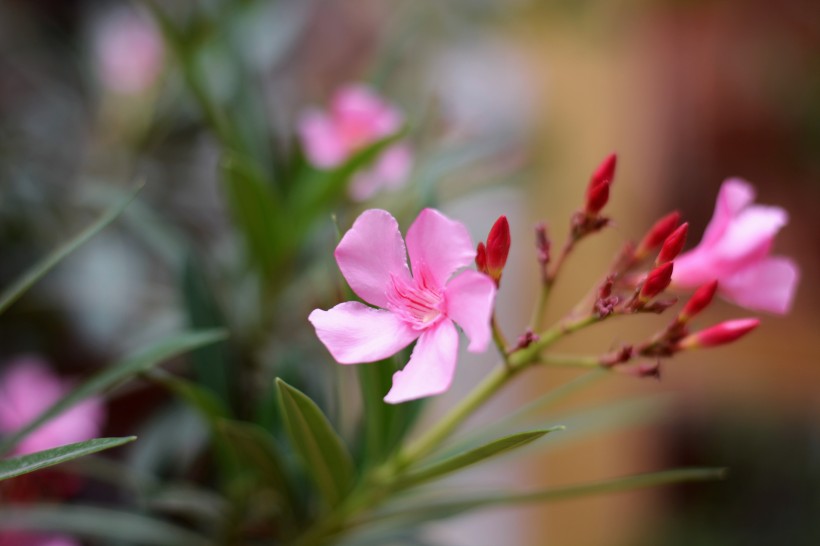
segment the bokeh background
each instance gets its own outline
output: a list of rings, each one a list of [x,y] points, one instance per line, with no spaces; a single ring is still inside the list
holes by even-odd
[[[820,214],[820,3],[808,0],[592,0],[222,1],[162,2],[164,8],[202,22],[199,64],[218,104],[240,104],[251,113],[246,135],[277,134],[283,146],[292,146],[295,117],[306,106],[320,104],[343,82],[370,81],[405,109],[418,157],[413,196],[380,196],[378,206],[410,209],[431,200],[468,223],[477,239],[502,212],[511,220],[514,248],[502,292],[501,322],[512,334],[525,326],[537,274],[530,248],[534,222],[546,219],[559,240],[595,165],[611,150],[620,154],[611,207],[617,226],[578,251],[551,304],[556,313],[574,303],[598,277],[623,239],[638,238],[659,215],[678,208],[691,223],[690,245],[696,243],[710,217],[719,185],[727,176],[740,176],[756,184],[759,202],[784,206],[792,217],[775,244],[777,253],[793,256],[803,269],[794,310],[787,317],[765,316],[759,332],[729,348],[681,356],[664,368],[660,383],[613,377],[562,406],[550,419],[559,424],[565,411],[583,431],[539,453],[472,474],[473,478],[513,480],[525,487],[563,484],[678,466],[728,466],[728,481],[606,496],[469,517],[432,530],[434,544],[555,544],[576,546],[818,544],[820,540],[820,311]],[[138,2],[63,0],[4,0],[0,5],[0,278],[3,286],[141,177],[148,182],[139,202],[119,225],[103,233],[0,319],[0,360],[22,353],[41,353],[68,376],[86,373],[145,340],[185,322],[175,276],[174,236],[189,239],[212,264],[229,263],[236,243],[217,179],[218,143],[185,83],[177,58],[161,44],[148,11]],[[139,389],[111,401],[109,432],[126,433],[163,400],[155,391]],[[567,351],[596,345],[604,349],[653,331],[650,322],[629,328],[612,324],[564,344]],[[572,371],[544,371],[493,406],[499,411],[574,376]],[[481,371],[459,372],[457,389],[438,403],[446,407]],[[709,318],[732,317],[744,312],[720,302]],[[308,338],[307,323],[297,316],[295,329]]]

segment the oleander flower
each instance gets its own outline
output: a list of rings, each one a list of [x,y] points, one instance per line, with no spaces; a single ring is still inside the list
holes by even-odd
[[[332,99],[330,108],[327,112],[309,108],[301,117],[298,124],[298,130],[306,156],[313,165],[321,169],[331,169],[341,166],[357,152],[399,131],[404,120],[399,110],[385,101],[366,85],[357,84],[343,87],[336,92]],[[407,181],[412,165],[412,153],[405,143],[397,143],[383,151],[370,167],[354,176],[349,191],[352,198],[359,201],[368,199],[381,189],[396,189]]]
[[[71,386],[53,374],[43,360],[35,356],[24,356],[16,359],[9,363],[0,380],[0,433],[12,433],[28,424],[69,391]],[[47,422],[23,439],[16,447],[14,453],[21,455],[52,448],[67,444],[91,439],[99,435],[105,418],[103,403],[99,399],[90,398],[74,406],[67,411]]]
[[[729,301],[746,308],[784,314],[790,310],[799,277],[799,268],[790,258],[770,255],[775,235],[788,221],[788,214],[784,209],[773,206],[753,205],[755,190],[751,185],[739,178],[725,180],[720,190],[714,214],[698,246],[675,259],[673,278],[674,285],[693,288],[717,280],[719,294]]]
[[[126,95],[137,95],[145,92],[156,83],[164,67],[164,46],[162,38],[149,17],[128,9],[120,8],[111,11],[102,19],[95,30],[94,43],[94,51],[98,76],[105,87],[114,92]]]
[[[490,322],[496,290],[494,281],[484,274],[469,270],[452,277],[456,271],[469,265],[475,257],[474,247],[465,226],[432,209],[424,209],[407,231],[406,250],[395,218],[384,210],[371,209],[362,213],[337,246],[335,256],[341,271],[351,288],[360,298],[374,307],[357,302],[342,303],[327,311],[315,309],[309,316],[319,338],[340,364],[368,363],[388,358],[418,339],[405,369],[394,373],[392,387],[384,401],[397,403],[441,393],[449,389],[455,370],[458,348],[457,323],[469,338],[468,350],[472,352],[486,351],[491,338]]]

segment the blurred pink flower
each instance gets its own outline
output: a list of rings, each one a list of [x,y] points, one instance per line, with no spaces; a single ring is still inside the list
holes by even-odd
[[[406,249],[395,218],[386,211],[371,209],[362,213],[337,246],[335,257],[343,275],[354,292],[367,303],[380,308],[376,309],[358,302],[341,303],[328,311],[314,310],[309,317],[319,338],[338,362],[344,364],[374,362],[390,357],[418,338],[408,365],[394,374],[392,388],[385,398],[386,402],[397,403],[441,393],[449,388],[454,374],[458,349],[458,337],[454,322],[458,324],[470,339],[468,351],[484,352],[491,338],[490,321],[496,290],[493,280],[477,271],[465,271],[450,280],[457,270],[470,264],[475,256],[475,250],[465,226],[432,209],[423,210],[407,232]],[[412,274],[407,264],[408,253]]]
[[[298,130],[306,156],[313,165],[321,169],[332,169],[343,164],[357,152],[378,141],[399,131],[403,122],[401,112],[385,101],[367,86],[358,84],[342,87],[334,95],[328,112],[310,109],[303,113],[298,122]],[[396,189],[406,182],[412,166],[412,154],[407,144],[399,143],[385,150],[369,169],[358,174],[351,183],[350,192],[352,198],[361,201],[369,198],[382,188]]]
[[[0,433],[11,433],[26,425],[68,392],[70,385],[51,373],[44,361],[35,356],[19,357],[8,364],[0,380]],[[104,407],[100,400],[92,398],[79,403],[62,414],[47,422],[22,440],[17,446],[14,453],[18,455],[26,454],[76,442],[87,440],[98,436],[105,418]]]
[[[784,209],[772,206],[752,205],[756,193],[751,185],[740,179],[727,179],[720,189],[714,214],[699,245],[675,260],[673,281],[677,286],[693,288],[718,279],[718,293],[731,302],[746,308],[784,314],[790,310],[799,277],[799,268],[790,258],[770,255],[775,235],[788,221],[788,214]]]
[[[108,13],[100,22],[94,36],[94,49],[98,76],[105,87],[114,92],[129,95],[137,95],[145,92],[154,85],[163,69],[164,63],[164,46],[162,38],[150,19],[137,12],[127,9],[117,9]]]

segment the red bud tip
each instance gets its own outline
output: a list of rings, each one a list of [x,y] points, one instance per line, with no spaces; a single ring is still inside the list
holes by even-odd
[[[487,273],[487,259],[486,250],[485,246],[483,242],[479,242],[477,246],[476,253],[475,261],[478,272]]]
[[[641,289],[639,299],[645,303],[664,291],[668,287],[671,282],[673,267],[673,262],[668,262],[653,269],[648,275]]]
[[[500,216],[491,229],[488,236],[486,247],[486,262],[487,268],[491,276],[496,280],[500,279],[502,271],[506,263],[511,243],[509,225],[506,216]]]
[[[680,213],[677,211],[673,211],[657,221],[647,233],[641,242],[638,248],[638,252],[641,256],[659,246],[669,237],[678,225],[680,221]]]
[[[716,292],[718,285],[718,281],[716,280],[699,287],[683,308],[678,318],[678,322],[683,323],[699,313],[710,304]]]
[[[546,223],[540,222],[535,226],[536,248],[538,261],[542,266],[546,266],[550,260],[551,242],[548,235]]]
[[[617,156],[613,153],[608,156],[598,167],[592,175],[587,191],[586,196],[585,212],[589,215],[595,215],[602,210],[609,200],[609,189],[614,177],[617,160]]]
[[[687,349],[719,346],[735,341],[756,328],[760,323],[759,319],[751,318],[746,318],[727,321],[692,334],[681,340],[677,346],[681,349]]]
[[[664,263],[670,262],[676,258],[683,248],[688,231],[688,222],[681,225],[666,238],[660,251],[656,261],[656,265],[660,265]]]

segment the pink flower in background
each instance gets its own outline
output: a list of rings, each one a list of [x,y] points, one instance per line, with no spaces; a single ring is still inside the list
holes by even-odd
[[[7,434],[12,433],[28,424],[69,391],[71,386],[53,374],[43,360],[34,356],[18,357],[9,363],[0,379],[0,433]],[[21,455],[90,439],[98,436],[105,418],[103,405],[100,400],[92,398],[81,402],[37,429],[21,441],[16,448],[14,454]]]
[[[162,38],[149,18],[128,9],[117,9],[108,13],[100,22],[94,36],[94,48],[98,76],[105,87],[117,93],[135,95],[143,93],[152,87],[156,82],[163,69],[164,63],[164,46]]]
[[[675,262],[673,281],[679,287],[696,287],[718,279],[718,292],[728,300],[743,307],[783,314],[789,312],[799,277],[799,269],[793,261],[785,257],[769,256],[775,235],[788,221],[788,214],[784,209],[772,206],[753,205],[755,191],[751,185],[740,179],[728,179],[723,184],[719,193],[714,214],[699,245],[692,250],[681,255]]]
[[[475,250],[465,226],[432,209],[423,210],[407,232],[406,249],[395,218],[386,211],[371,209],[361,214],[337,246],[335,257],[343,275],[354,292],[365,301],[378,309],[356,302],[342,303],[327,311],[315,310],[308,316],[319,338],[338,362],[344,364],[373,362],[388,358],[418,339],[409,362],[404,369],[394,374],[392,387],[384,401],[397,403],[441,393],[449,388],[454,374],[458,349],[458,335],[454,323],[459,324],[470,340],[468,351],[484,352],[491,338],[490,322],[496,289],[493,281],[486,275],[470,270],[449,279],[457,270],[470,264],[475,256]],[[406,263],[409,254],[411,271]]]
[[[331,169],[341,166],[357,152],[382,139],[391,136],[400,130],[403,122],[402,114],[393,106],[386,102],[367,86],[359,84],[342,87],[333,96],[329,111],[325,112],[315,109],[308,110],[301,117],[298,124],[299,133],[306,156],[313,165],[321,169]],[[350,189],[351,197],[357,200],[366,200],[382,188],[398,188],[406,182],[412,166],[412,155],[408,146],[400,142],[385,150],[370,168],[354,177]]]

